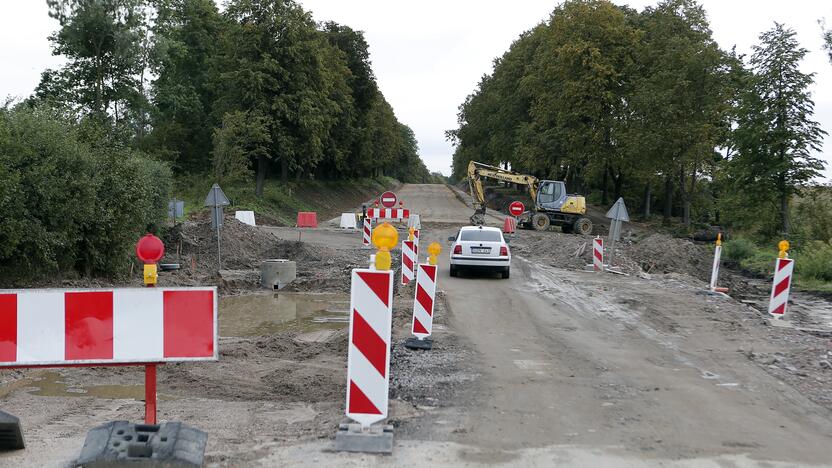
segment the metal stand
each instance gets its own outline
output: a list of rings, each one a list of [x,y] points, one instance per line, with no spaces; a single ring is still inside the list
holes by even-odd
[[[145,424],[156,424],[157,418],[157,372],[156,364],[147,364],[145,367]]]
[[[433,340],[428,338],[422,339],[414,338],[410,337],[405,341],[404,346],[409,349],[418,350],[431,350],[432,348]]]
[[[390,425],[382,425],[378,424],[367,427],[363,427],[359,424],[351,423],[353,424],[341,424],[336,435],[335,444],[335,450],[338,451],[372,453],[391,454],[393,450],[393,427]]]

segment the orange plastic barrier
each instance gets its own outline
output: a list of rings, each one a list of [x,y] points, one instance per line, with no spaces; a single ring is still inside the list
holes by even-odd
[[[515,218],[510,217],[506,217],[504,223],[503,232],[506,233],[515,233],[516,229],[516,222]]]
[[[317,212],[298,212],[297,219],[296,227],[317,228],[318,224],[317,219]]]

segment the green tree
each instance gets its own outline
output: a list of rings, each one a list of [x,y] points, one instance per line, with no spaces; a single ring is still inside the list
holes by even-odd
[[[747,90],[742,96],[739,111],[738,125],[734,135],[738,153],[731,159],[730,169],[736,190],[745,194],[758,207],[768,202],[776,205],[779,216],[779,231],[787,236],[790,231],[789,206],[791,196],[796,193],[801,185],[820,175],[825,163],[812,154],[820,150],[823,137],[826,133],[812,117],[814,106],[808,87],[814,82],[813,75],[801,72],[800,63],[808,52],[795,39],[795,31],[775,22],[774,27],[760,35],[760,44],[754,46],[750,62],[753,73]]]

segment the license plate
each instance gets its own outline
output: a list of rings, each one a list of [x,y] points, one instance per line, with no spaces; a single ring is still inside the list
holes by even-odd
[[[491,249],[490,247],[471,247],[471,250],[472,254],[489,254]]]

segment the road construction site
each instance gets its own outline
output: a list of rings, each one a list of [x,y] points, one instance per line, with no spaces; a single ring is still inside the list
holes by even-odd
[[[511,239],[513,274],[509,280],[487,275],[448,276],[446,241],[473,213],[463,194],[445,185],[405,185],[396,192],[409,209],[420,214],[422,243],[442,243],[432,351],[411,351],[401,345],[409,334],[414,290],[397,285],[394,292],[389,422],[395,429],[395,449],[387,456],[333,452],[333,440],[339,423],[344,422],[350,270],[368,266],[370,250],[362,248],[360,230],[341,230],[334,219],[315,229],[244,225],[229,218],[222,232],[223,272],[217,273],[215,241],[207,219],[180,224],[166,241],[169,258],[182,264],[181,270],[160,275],[159,285],[219,286],[219,362],[165,364],[159,368],[159,420],[179,420],[209,433],[205,459],[207,466],[361,466],[402,465],[471,466],[501,464],[524,466],[828,466],[832,461],[832,324],[827,301],[799,292],[794,297],[792,326],[772,326],[765,309],[768,282],[723,269],[720,282],[730,289],[731,298],[706,294],[712,254],[706,245],[640,230],[637,224],[627,225],[613,255],[620,274],[585,271],[591,260],[591,237],[557,233],[519,230]],[[89,428],[110,420],[141,418],[144,376],[134,367],[3,371],[0,375],[0,399],[3,409],[20,417],[27,442],[26,450],[0,454],[1,466],[68,466],[76,458]],[[298,279],[278,292],[260,290],[256,268],[262,260],[281,257],[297,262]],[[506,215],[488,211],[485,224],[501,226]]]

